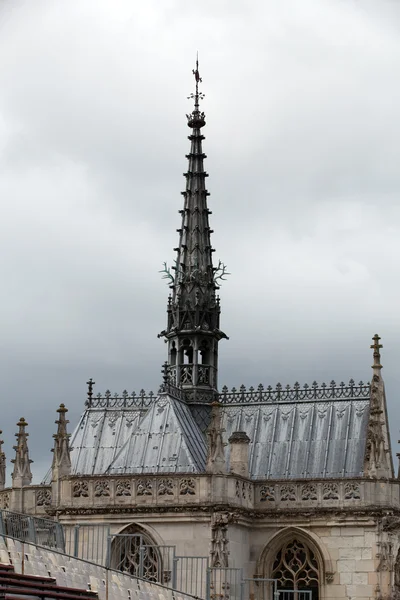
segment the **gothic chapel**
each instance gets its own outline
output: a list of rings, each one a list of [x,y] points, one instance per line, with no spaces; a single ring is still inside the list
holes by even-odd
[[[72,434],[67,432],[66,406],[59,406],[51,469],[44,483],[33,486],[25,420],[19,420],[11,487],[5,487],[5,455],[0,445],[0,507],[4,520],[9,511],[55,519],[63,525],[67,553],[207,599],[236,600],[247,598],[315,600],[340,599],[374,600],[400,598],[400,509],[399,482],[393,467],[378,334],[372,338],[373,361],[371,383],[323,384],[227,389],[218,385],[219,342],[228,336],[220,329],[220,303],[217,292],[227,270],[222,263],[214,264],[203,148],[205,116],[201,109],[200,76],[196,62],[193,112],[187,115],[190,145],[175,266],[162,271],[170,284],[166,328],[158,335],[165,339],[168,352],[158,393],[95,394],[93,380],[89,380],[86,407]]]

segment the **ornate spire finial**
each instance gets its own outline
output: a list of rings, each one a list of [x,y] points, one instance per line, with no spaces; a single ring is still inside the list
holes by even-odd
[[[86,382],[88,386],[88,390],[87,394],[88,398],[87,400],[87,404],[90,408],[93,395],[93,388],[95,384],[95,382],[90,377],[89,381]]]
[[[0,439],[0,490],[4,489],[5,485],[6,477],[6,459],[5,454],[2,450],[3,443],[4,443],[2,439]],[[0,429],[0,434],[1,436],[2,432]]]
[[[54,454],[53,458],[52,469],[53,481],[59,478],[70,474],[71,466],[69,443],[70,434],[67,433],[67,425],[69,422],[66,418],[66,414],[68,411],[64,404],[60,404],[60,407],[56,410],[60,418],[54,422],[58,425],[57,433],[53,435],[54,441],[54,447],[52,450]]]
[[[200,100],[204,99],[205,95],[199,91],[199,83],[203,83],[199,73],[198,52],[196,58],[196,68],[192,70],[195,80],[195,93],[191,93],[188,97],[188,99],[194,99],[194,108],[193,112],[189,115],[187,115],[188,121],[188,126],[192,128],[202,128],[205,124],[205,116],[204,112],[200,112],[199,108],[199,104]]]
[[[382,365],[380,363],[380,350],[383,346],[383,345],[379,343],[380,339],[381,339],[379,335],[375,334],[372,339],[374,343],[369,347],[374,350],[373,355],[374,363],[372,367],[374,369],[378,369],[378,370],[382,369]]]
[[[17,424],[19,431],[15,435],[17,438],[17,445],[13,447],[16,452],[16,457],[10,462],[14,463],[14,467],[12,475],[12,483],[13,487],[22,487],[30,484],[32,480],[32,474],[30,469],[30,465],[33,461],[29,457],[29,451],[27,441],[29,434],[24,430],[28,424],[22,416]]]

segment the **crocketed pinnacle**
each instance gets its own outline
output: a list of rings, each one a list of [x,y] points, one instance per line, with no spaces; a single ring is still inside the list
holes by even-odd
[[[21,487],[29,485],[32,480],[32,475],[30,465],[33,461],[29,457],[29,452],[27,440],[29,435],[25,430],[28,424],[22,416],[17,425],[19,427],[19,431],[15,435],[17,439],[17,445],[13,447],[16,452],[15,458],[11,461],[14,465],[12,476],[12,487]]]
[[[69,442],[70,434],[67,433],[67,425],[69,422],[66,418],[66,414],[68,411],[64,404],[60,404],[60,408],[56,410],[59,414],[59,419],[55,422],[58,426],[57,433],[53,435],[54,441],[54,447],[52,450],[54,454],[52,466],[52,472],[53,480],[57,479],[57,478],[69,475],[71,470],[71,464]]]

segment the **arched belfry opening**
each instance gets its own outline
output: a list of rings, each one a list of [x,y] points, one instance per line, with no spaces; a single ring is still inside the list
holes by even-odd
[[[318,543],[318,538],[313,534],[300,528],[291,527],[277,532],[267,544],[262,552],[258,565],[258,571],[261,577],[276,580],[278,591],[310,592],[312,600],[322,600],[321,591],[325,580],[332,576],[332,568],[329,556],[325,548]],[[296,594],[290,596],[296,598]],[[302,597],[299,593],[298,598]]]

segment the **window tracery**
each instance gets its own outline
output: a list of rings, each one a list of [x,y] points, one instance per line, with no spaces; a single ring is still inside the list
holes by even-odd
[[[319,572],[318,562],[316,556],[306,544],[297,539],[292,539],[283,545],[276,556],[273,565],[271,578],[278,580],[278,589],[297,590],[312,590],[312,600],[318,600]]]
[[[123,534],[114,536],[111,551],[111,568],[128,573],[135,577],[140,577],[155,582],[160,582],[160,578],[162,571],[161,559],[159,551],[152,539],[141,531],[136,526],[132,526],[124,530]]]

